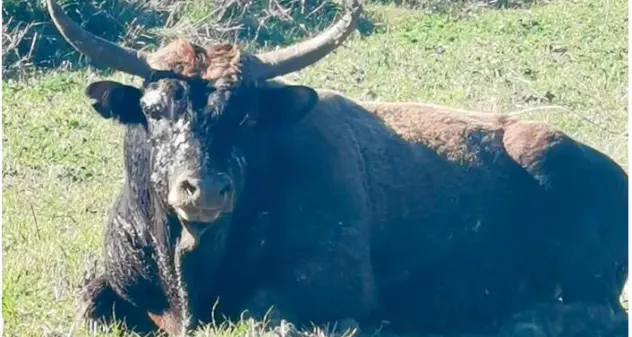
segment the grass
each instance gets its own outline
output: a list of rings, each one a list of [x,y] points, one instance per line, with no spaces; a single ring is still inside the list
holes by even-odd
[[[586,0],[559,0],[548,4],[525,9],[496,10],[475,8],[431,14],[383,5],[372,5],[368,8],[373,18],[382,23],[371,36],[361,38],[356,34],[346,47],[314,66],[291,76],[293,80],[318,87],[337,89],[354,98],[422,101],[488,111],[521,112],[522,117],[545,121],[608,154],[627,170],[627,2],[623,0],[601,2]],[[5,336],[92,336],[87,328],[73,323],[75,298],[85,267],[100,258],[104,217],[121,181],[121,129],[93,113],[82,93],[87,83],[105,76],[86,70],[72,72],[53,71],[20,80],[4,80],[2,88],[3,150],[3,232],[2,309]],[[246,328],[240,324],[219,335],[232,336]],[[129,80],[118,73],[105,77]],[[208,330],[199,335],[212,335]]]

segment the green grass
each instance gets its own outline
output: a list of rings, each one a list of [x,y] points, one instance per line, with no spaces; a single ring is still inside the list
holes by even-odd
[[[362,39],[356,34],[346,47],[312,67],[292,76],[293,80],[319,87],[338,89],[353,98],[420,101],[488,111],[507,112],[523,111],[522,117],[545,121],[608,154],[627,169],[627,1],[560,0],[551,4],[520,10],[473,9],[434,14],[426,14],[388,6],[370,6],[371,15],[384,24],[371,36]],[[121,173],[121,129],[112,123],[101,119],[90,108],[82,93],[87,83],[101,77],[97,74],[81,72],[53,72],[16,82],[3,82],[3,228],[2,310],[5,336],[57,336],[71,332],[74,337],[91,335],[85,327],[73,325],[74,303],[85,266],[100,258],[104,216],[120,185]],[[538,106],[550,106],[546,109],[524,111]],[[123,78],[119,73],[109,77]]]

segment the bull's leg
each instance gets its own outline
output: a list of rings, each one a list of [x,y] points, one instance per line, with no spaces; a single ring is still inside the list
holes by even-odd
[[[317,128],[302,129],[297,127],[283,139],[283,144],[292,144],[292,137],[306,137],[304,133],[312,133],[316,140],[311,146],[309,151],[284,145],[280,161],[291,165],[291,170],[280,174],[279,187],[270,214],[271,226],[269,264],[276,269],[269,271],[259,298],[267,298],[259,306],[275,305],[283,317],[289,315],[299,324],[323,324],[327,323],[361,321],[376,308],[377,292],[371,258],[371,235],[373,221],[370,195],[365,177],[361,172],[365,172],[364,162],[357,152],[349,150],[357,148],[357,144],[348,138],[340,139],[334,134],[321,134]]]
[[[281,319],[286,319],[294,323],[337,324],[337,330],[359,329],[357,320],[364,318],[374,308],[376,299],[374,284],[368,261],[360,261],[344,257],[340,254],[304,262],[288,270],[282,272],[282,276],[268,286],[259,290],[247,306],[247,310],[255,317],[261,319],[266,312],[272,324],[277,323]]]
[[[587,146],[579,144],[562,133],[552,130],[546,125],[534,123],[512,125],[507,128],[504,138],[505,146],[509,154],[535,178],[545,192],[547,199],[543,201],[548,207],[546,213],[548,237],[543,238],[543,247],[546,251],[548,266],[552,279],[561,289],[564,302],[587,301],[597,303],[608,303],[617,307],[618,297],[627,273],[628,227],[627,223],[628,213],[627,175],[619,166],[606,156]]]
[[[103,275],[89,281],[82,290],[78,314],[79,318],[89,323],[94,323],[108,325],[122,323],[127,329],[138,333],[144,335],[157,329],[146,314],[119,296],[109,284]]]
[[[369,245],[366,241],[366,233],[353,229],[354,225],[347,227],[342,223],[337,226],[330,227],[328,231],[336,232],[335,237],[309,238],[309,243],[302,240],[291,244],[292,248],[284,251],[284,260],[278,264],[282,266],[248,304],[246,309],[256,317],[261,318],[272,305],[276,309],[271,312],[270,318],[285,319],[297,324],[337,324],[337,330],[358,329],[357,321],[361,320],[374,309],[377,297],[370,260]]]
[[[580,302],[569,305],[558,303],[540,303],[532,308],[515,314],[502,326],[499,337],[581,337],[597,336],[612,337],[627,336],[627,316],[623,314],[614,314],[607,305],[594,305]]]

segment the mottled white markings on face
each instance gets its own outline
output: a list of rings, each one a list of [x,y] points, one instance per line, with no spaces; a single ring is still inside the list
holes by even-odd
[[[190,127],[188,122],[187,122],[183,119],[179,119],[175,124],[173,128],[173,132],[176,133],[182,133],[190,131]]]
[[[169,159],[169,151],[170,145],[167,140],[165,143],[165,138],[160,135],[153,135],[151,136],[160,138],[164,141],[156,142],[153,150],[154,156],[154,169],[151,176],[151,179],[154,184],[162,185],[160,183],[167,176],[168,172],[168,167],[167,163]],[[157,128],[159,124],[165,122],[160,121],[151,123]]]
[[[152,172],[151,179],[153,183],[163,186],[168,186],[168,180],[173,178],[174,173],[173,170],[182,169],[182,165],[186,162],[188,150],[192,145],[191,124],[186,120],[182,118],[172,122],[164,119],[149,121],[154,131],[152,137],[161,140],[154,143],[154,171]]]
[[[141,103],[146,106],[153,106],[157,105],[161,103],[164,97],[164,95],[161,91],[157,90],[153,90],[151,91],[147,91],[143,96],[141,99]]]
[[[186,133],[180,133],[176,135],[174,142],[175,142],[174,145],[177,149],[179,147],[182,145],[186,145],[186,143],[185,143],[187,138],[185,134]]]
[[[179,151],[186,150],[189,146],[189,134],[191,131],[190,124],[182,119],[181,119],[176,122],[173,132],[175,135],[173,147]]]

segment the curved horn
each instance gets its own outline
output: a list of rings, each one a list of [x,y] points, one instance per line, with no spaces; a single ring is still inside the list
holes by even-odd
[[[355,30],[357,21],[362,11],[361,0],[345,0],[346,14],[336,23],[320,34],[312,38],[282,49],[255,55],[261,62],[261,68],[256,79],[263,80],[268,79],[283,75],[300,70],[318,61],[323,58],[334,50]]]
[[[144,78],[150,74],[151,70],[145,59],[144,53],[119,46],[94,35],[83,29],[69,18],[55,0],[46,0],[46,4],[50,15],[54,24],[60,32],[64,39],[79,52],[112,68],[126,73],[136,75]]]

